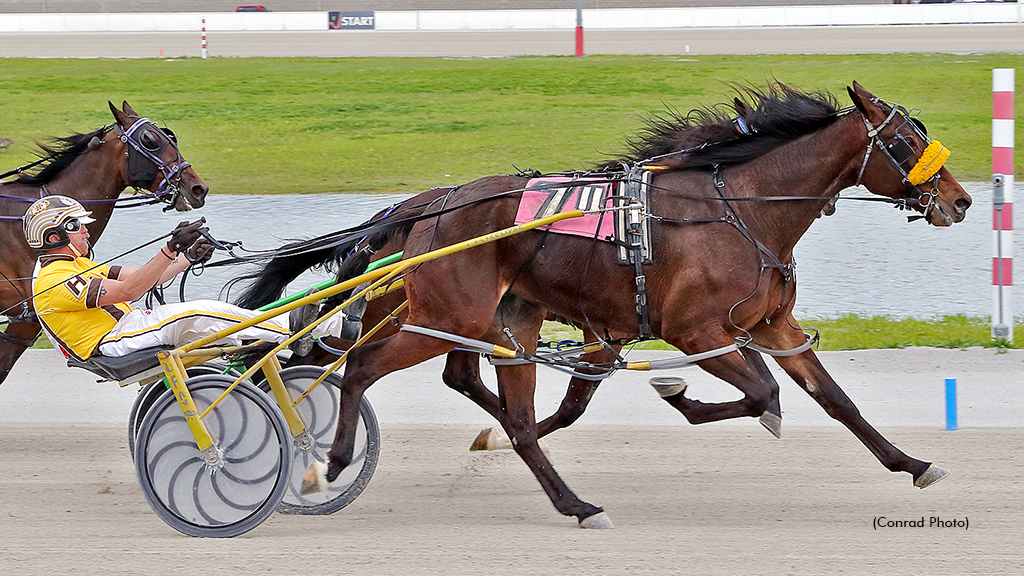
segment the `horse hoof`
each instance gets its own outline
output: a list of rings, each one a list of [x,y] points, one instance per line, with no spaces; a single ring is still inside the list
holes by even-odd
[[[326,477],[328,467],[327,463],[317,460],[308,468],[301,485],[300,490],[300,495],[307,495],[319,492],[327,491],[329,484]]]
[[[686,389],[687,385],[684,379],[680,377],[666,376],[668,377],[654,377],[649,380],[650,385],[656,390],[660,397],[665,398],[683,393]]]
[[[482,430],[471,445],[470,451],[494,450],[505,449],[512,449],[513,446],[507,436],[502,432],[492,427],[489,427]]]
[[[500,430],[490,427],[482,430],[474,440],[469,449],[470,451],[501,450],[513,449],[514,447],[512,443],[506,435]],[[543,453],[550,458],[550,449],[546,442],[542,439],[537,439],[538,445]]]
[[[760,424],[770,432],[778,439],[781,439],[782,427],[782,418],[774,414],[768,412],[764,412],[759,419]]]
[[[607,514],[604,511],[580,520],[579,524],[580,528],[587,529],[613,529],[614,526]]]
[[[926,471],[918,478],[914,482],[914,486],[922,489],[934,484],[950,474],[949,470],[930,464]]]

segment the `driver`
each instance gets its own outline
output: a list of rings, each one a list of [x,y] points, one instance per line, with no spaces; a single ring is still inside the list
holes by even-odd
[[[33,284],[34,306],[40,322],[53,342],[64,354],[83,362],[93,355],[122,356],[141,349],[164,345],[177,346],[217,332],[263,313],[214,300],[200,300],[158,306],[150,310],[134,309],[128,304],[140,298],[155,285],[169,281],[188,267],[190,262],[206,262],[213,256],[214,247],[200,232],[201,221],[179,224],[159,253],[139,268],[98,265],[87,257],[90,253],[89,233],[85,225],[95,221],[80,203],[69,197],[55,195],[42,198],[31,205],[23,218],[26,240],[38,255],[40,269]],[[217,342],[238,345],[244,341],[261,340],[281,343],[292,334],[286,321],[278,316],[237,332]],[[360,329],[342,315],[335,315],[312,330],[312,337],[333,336],[348,339]],[[297,330],[315,319],[315,304],[291,312],[292,329]],[[308,352],[309,343],[300,340]]]

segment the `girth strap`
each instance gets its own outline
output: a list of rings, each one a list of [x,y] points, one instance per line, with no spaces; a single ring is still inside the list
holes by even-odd
[[[636,291],[634,299],[640,339],[645,340],[653,338],[650,322],[646,288],[646,278],[641,266],[653,263],[649,219],[649,189],[652,176],[651,172],[635,165],[627,170],[627,177],[621,185],[621,192],[616,201],[617,207],[628,203],[631,209],[615,211],[616,236],[625,240],[625,246],[619,243],[618,258],[620,263],[630,263],[634,264]]]

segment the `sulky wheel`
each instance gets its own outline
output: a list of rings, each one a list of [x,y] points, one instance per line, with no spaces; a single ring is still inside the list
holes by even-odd
[[[292,468],[292,439],[281,412],[262,391],[248,382],[242,382],[204,418],[204,423],[214,440],[214,454],[199,450],[178,404],[170,393],[161,394],[147,412],[139,428],[136,443],[136,472],[146,500],[161,519],[177,530],[188,535],[206,537],[230,537],[244,533],[256,527],[272,514],[283,498]],[[208,375],[189,379],[186,383],[199,411],[203,411],[215,401],[234,380],[227,376]]]
[[[333,513],[353,502],[367,486],[375,470],[379,454],[380,437],[378,424],[373,410],[365,396],[361,401],[352,463],[330,485],[328,490],[304,496],[299,492],[306,469],[316,460],[324,460],[334,438],[339,414],[340,389],[342,378],[336,373],[330,373],[324,381],[295,407],[311,436],[307,439],[297,438],[294,462],[287,492],[278,510],[286,514],[320,515]],[[323,369],[310,366],[298,366],[281,370],[281,377],[292,398],[297,398],[323,373]],[[259,386],[267,387],[265,381]]]
[[[155,402],[159,396],[169,391],[163,378],[147,385],[140,390],[131,409],[128,421],[128,446],[133,462],[135,458],[135,445],[139,427],[149,409]],[[187,369],[187,373],[190,378],[199,376],[212,374],[219,375],[224,374],[236,378],[241,374],[229,367],[227,363],[215,360],[194,366]]]
[[[165,393],[170,394],[170,392],[164,383],[164,379],[160,379],[149,384],[142,388],[137,395],[130,412],[128,420],[128,445],[133,463],[135,460],[135,446],[139,428],[146,414],[160,396]]]

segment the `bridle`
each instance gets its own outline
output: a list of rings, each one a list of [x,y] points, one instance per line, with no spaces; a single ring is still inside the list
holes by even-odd
[[[877,105],[890,108],[889,114],[881,124],[874,126],[865,114],[861,115],[867,129],[868,142],[864,158],[855,185],[860,185],[869,159],[876,145],[886,156],[903,177],[902,182],[911,186],[906,196],[917,200],[918,205],[924,205],[923,213],[910,219],[928,218],[936,205],[939,176],[939,171],[949,155],[949,151],[938,142],[929,138],[924,124],[909,115],[908,111],[902,106],[873,97],[872,102]],[[916,155],[914,148],[900,132],[900,128],[909,125],[919,139],[927,146],[914,165],[908,170],[903,166]],[[892,138],[884,139],[881,135],[882,131],[897,119],[902,120],[902,124],[896,128]],[[920,186],[926,182],[930,183],[931,191],[924,191]]]
[[[126,130],[115,124],[114,128],[120,140],[126,144],[126,157],[129,185],[137,189],[143,189],[150,185],[160,171],[163,177],[156,191],[157,196],[165,196],[169,194],[168,205],[163,211],[170,211],[182,196],[180,182],[184,171],[191,166],[183,157],[178,148],[176,135],[169,128],[159,128],[146,118],[136,117],[136,121]],[[176,159],[170,162],[165,162],[161,156],[169,146],[174,148]]]

